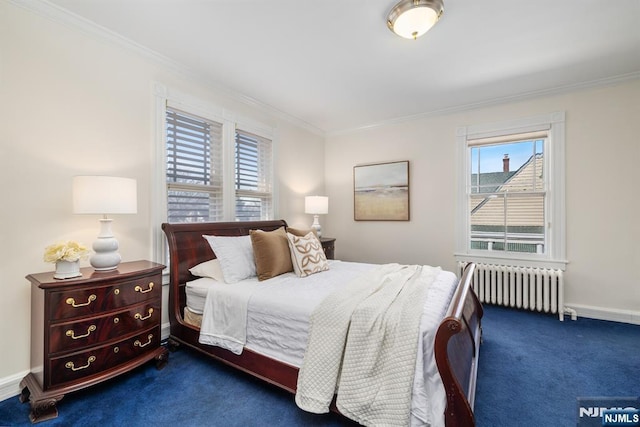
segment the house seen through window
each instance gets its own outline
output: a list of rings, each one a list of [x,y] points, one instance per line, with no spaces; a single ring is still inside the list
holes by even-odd
[[[469,144],[471,164],[469,203],[469,239],[470,249],[493,251],[521,252],[543,254],[545,250],[545,215],[546,193],[544,166],[544,148],[545,138],[532,138],[503,143]]]

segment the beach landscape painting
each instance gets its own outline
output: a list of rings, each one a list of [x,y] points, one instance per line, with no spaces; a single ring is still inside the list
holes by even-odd
[[[409,221],[409,161],[394,162],[354,166],[354,220],[359,221]]]

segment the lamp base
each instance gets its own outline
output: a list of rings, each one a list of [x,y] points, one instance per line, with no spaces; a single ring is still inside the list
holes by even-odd
[[[319,217],[318,215],[314,215],[314,220],[311,226],[311,228],[315,230],[318,238],[320,238],[322,234],[322,228],[319,222]]]
[[[90,258],[90,263],[94,270],[99,271],[104,271],[116,269],[121,261],[121,255],[116,251],[110,251],[108,252],[98,252]],[[93,245],[94,250],[96,250],[96,244]]]
[[[93,243],[92,247],[95,253],[90,259],[91,266],[97,271],[106,271],[116,269],[121,261],[121,257],[118,251],[119,246],[118,242],[113,235],[111,231],[111,219],[101,219],[101,230],[97,240]]]

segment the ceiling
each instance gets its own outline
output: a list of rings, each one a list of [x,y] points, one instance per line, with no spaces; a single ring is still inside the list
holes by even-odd
[[[426,35],[414,41],[400,38],[387,29],[385,19],[396,0],[50,0],[48,1],[178,63],[203,80],[288,116],[319,132],[331,134],[422,115],[428,115],[614,81],[640,77],[640,0],[548,0],[526,1],[504,0],[445,0],[444,16]]]

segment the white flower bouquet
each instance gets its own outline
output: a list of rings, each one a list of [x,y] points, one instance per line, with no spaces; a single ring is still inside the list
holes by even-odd
[[[63,261],[74,262],[87,257],[89,253],[88,248],[78,242],[72,241],[65,242],[59,242],[46,247],[43,259],[46,262],[55,263],[59,261]]]

